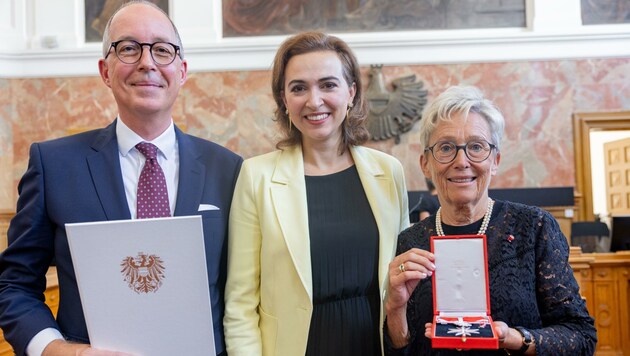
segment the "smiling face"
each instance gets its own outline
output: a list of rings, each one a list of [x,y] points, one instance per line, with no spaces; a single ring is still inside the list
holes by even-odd
[[[285,81],[282,96],[293,126],[301,132],[303,145],[331,144],[337,147],[341,139],[342,131],[342,124],[346,116],[346,111],[356,92],[354,82],[350,85],[344,80],[342,63],[334,51],[318,51],[294,56],[287,63],[285,74]]]
[[[467,158],[463,150],[459,150],[454,161],[445,164],[437,162],[429,151],[424,152],[419,159],[424,175],[432,179],[437,189],[441,205],[447,208],[485,211],[485,204],[491,177],[496,174],[501,154],[494,149],[487,160],[478,163],[472,162]],[[491,129],[486,120],[477,113],[470,112],[466,118],[462,113],[453,114],[452,121],[440,121],[431,135],[428,147],[439,141],[448,141],[453,142],[457,145],[463,145],[472,140],[483,140],[492,143]]]
[[[177,56],[173,63],[165,66],[156,65],[149,52],[149,46],[143,46],[142,58],[136,64],[125,64],[118,59],[111,47],[108,57],[99,61],[99,70],[103,81],[111,89],[118,106],[119,113],[122,120],[131,127],[139,125],[141,121],[157,119],[161,122],[170,123],[172,108],[181,86],[186,80],[187,65],[186,61]],[[157,9],[147,5],[139,4],[133,4],[121,9],[112,20],[109,33],[111,41],[116,41],[128,39],[143,43],[166,42],[177,43],[177,38],[172,25],[166,16]]]

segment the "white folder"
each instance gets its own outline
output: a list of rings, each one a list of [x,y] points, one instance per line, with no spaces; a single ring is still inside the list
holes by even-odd
[[[91,344],[93,348],[150,356],[171,355],[215,355],[211,306],[208,283],[201,216],[65,224],[68,240]]]

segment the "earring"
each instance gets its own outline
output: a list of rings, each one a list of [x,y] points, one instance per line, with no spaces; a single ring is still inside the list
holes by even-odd
[[[350,111],[353,107],[352,103],[349,103],[348,106],[346,114],[346,120],[349,116],[349,113]]]
[[[287,114],[289,127],[289,132],[291,132],[292,127],[292,123],[291,119],[288,109],[288,107],[285,111],[286,116]]]

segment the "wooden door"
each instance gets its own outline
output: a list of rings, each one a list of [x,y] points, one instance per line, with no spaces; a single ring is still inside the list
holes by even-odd
[[[630,215],[630,138],[604,143],[606,179],[606,186],[607,206],[609,214],[614,215]]]
[[[592,168],[591,161],[597,159],[601,160],[603,157],[591,157],[590,150],[591,145],[590,134],[594,131],[607,131],[630,130],[630,111],[624,111],[620,112],[605,112],[575,113],[573,116],[573,128],[574,136],[573,143],[574,147],[575,171],[576,176],[575,199],[577,207],[575,221],[590,221],[594,220],[593,201],[592,176],[591,170]]]

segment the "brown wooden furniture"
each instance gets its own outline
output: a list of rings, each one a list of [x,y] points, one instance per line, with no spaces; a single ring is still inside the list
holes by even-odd
[[[45,299],[46,303],[50,308],[54,315],[56,316],[58,308],[59,302],[59,291],[57,275],[56,267],[51,267],[48,272],[46,276],[47,280],[47,288],[45,292]],[[13,349],[11,347],[4,339],[2,332],[0,330],[0,356],[5,356],[14,355]]]
[[[590,132],[595,131],[605,131],[630,130],[630,111],[624,111],[622,112],[607,112],[575,113],[573,116],[573,129],[574,137],[573,141],[574,151],[576,182],[575,191],[576,199],[576,203],[579,208],[577,217],[579,221],[594,221],[592,194],[593,195],[591,171],[590,142]]]
[[[7,232],[10,221],[15,213],[12,211],[6,211],[0,210],[0,252],[2,252],[7,246]]]
[[[585,299],[590,313],[595,319],[595,325],[597,329],[598,341],[596,355],[630,355],[630,251],[622,251],[614,253],[595,253],[583,254],[578,247],[572,247],[569,260],[574,270],[575,275],[581,288],[581,294]]]

